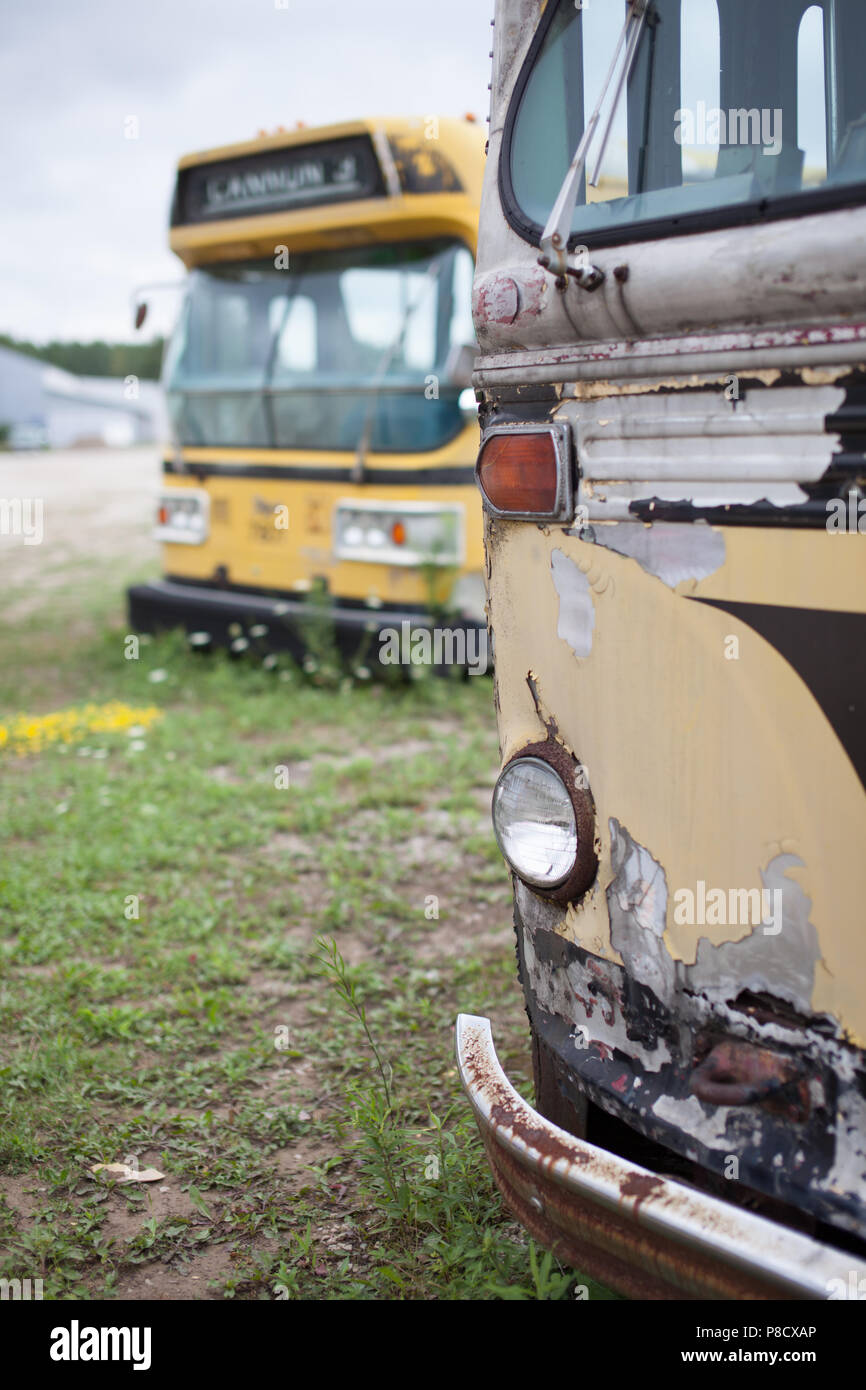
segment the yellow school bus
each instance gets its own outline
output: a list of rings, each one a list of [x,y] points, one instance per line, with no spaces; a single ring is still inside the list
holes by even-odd
[[[503,1195],[531,1233],[574,1267],[635,1298],[862,1299],[866,1283],[866,645],[866,90],[862,76],[866,15],[862,0],[641,0],[575,5],[572,0],[496,0],[490,135],[474,287],[482,438],[477,471],[483,498],[502,768],[493,796],[494,833],[513,878],[519,971],[531,1027],[536,1105],[520,1097],[497,1061],[489,1020],[461,1015],[456,1036],[460,1070]]]
[[[471,317],[471,291],[484,139],[473,120],[431,118],[370,120],[285,132],[180,159],[171,216],[170,246],[189,271],[185,300],[162,372],[173,433],[157,507],[156,534],[162,545],[163,578],[129,590],[130,622],[140,632],[182,625],[198,642],[245,646],[250,628],[270,645],[304,652],[303,623],[313,607],[332,624],[341,648],[375,657],[387,634],[391,661],[406,655],[407,644],[392,641],[432,612],[446,613],[459,636],[484,634],[481,518],[473,471],[478,437],[477,410],[469,382],[475,343]]]

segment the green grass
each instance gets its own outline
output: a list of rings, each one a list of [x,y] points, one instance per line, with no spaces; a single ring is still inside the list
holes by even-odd
[[[313,685],[287,664],[267,671],[256,660],[193,656],[173,636],[143,645],[138,660],[124,660],[123,578],[90,570],[0,635],[0,717],[112,700],[161,707],[162,717],[138,740],[122,730],[21,757],[2,753],[0,943],[0,1277],[40,1277],[48,1298],[147,1297],[437,1299],[570,1297],[580,1277],[537,1253],[498,1198],[455,1071],[452,1024],[460,1009],[492,1016],[502,1062],[524,1094],[530,1095],[528,1034],[513,959],[508,881],[493,846],[486,804],[497,758],[490,683],[425,680],[409,686]],[[93,1164],[120,1161],[156,1166],[166,1176],[160,1183],[119,1185],[90,1175]]]

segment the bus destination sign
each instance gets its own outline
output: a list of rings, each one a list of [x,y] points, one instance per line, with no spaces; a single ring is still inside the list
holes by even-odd
[[[298,147],[285,148],[194,166],[179,171],[171,225],[220,220],[275,211],[293,210],[327,203],[376,196],[384,192],[380,171],[369,140],[362,137]]]

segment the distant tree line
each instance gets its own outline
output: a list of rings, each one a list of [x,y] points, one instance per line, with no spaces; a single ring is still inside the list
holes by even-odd
[[[99,340],[88,342],[72,342],[52,341],[42,346],[0,333],[0,345],[57,366],[78,375],[122,378],[132,374],[144,380],[155,380],[159,377],[165,339],[158,336],[145,343],[109,343]]]

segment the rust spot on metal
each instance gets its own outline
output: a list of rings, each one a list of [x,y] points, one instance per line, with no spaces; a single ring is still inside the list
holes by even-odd
[[[496,1070],[487,1064],[486,1055],[479,1041],[468,1044],[465,1055],[466,1068],[473,1082],[493,1097],[490,1119],[495,1128],[505,1130],[530,1148],[540,1152],[542,1166],[548,1168],[559,1160],[569,1164],[583,1161],[583,1156],[576,1155],[567,1143],[560,1141],[540,1116],[536,1122],[529,1118],[535,1112],[515,1109],[512,1095],[500,1083]]]
[[[500,1141],[496,1131],[481,1131],[494,1177],[506,1203],[533,1237],[565,1263],[631,1298],[650,1301],[717,1298],[756,1300],[798,1297],[788,1289],[782,1290],[770,1277],[766,1280],[724,1266],[711,1257],[636,1224],[634,1208],[629,1205],[619,1214],[564,1188],[548,1177],[536,1182]],[[646,1174],[638,1190],[623,1193],[624,1201],[647,1200],[666,1187],[664,1180]],[[620,1187],[630,1185],[627,1178]]]
[[[665,1191],[665,1183],[661,1178],[641,1173],[630,1173],[623,1180],[620,1186],[621,1198],[634,1200],[634,1213],[636,1218],[641,1203],[651,1196],[660,1195]]]
[[[824,1296],[816,1279],[792,1277],[799,1273],[798,1261],[820,1257],[824,1247],[808,1244],[803,1250],[786,1252],[776,1263],[762,1261],[761,1231],[750,1229],[736,1211],[728,1212],[717,1199],[709,1199],[659,1175],[623,1162],[610,1153],[559,1132],[515,1093],[495,1057],[486,1020],[466,1020],[458,1051],[463,1081],[473,1101],[480,1130],[497,1185],[509,1207],[534,1238],[570,1266],[631,1297],[650,1300],[695,1298],[792,1299]],[[486,1023],[486,1031],[465,1024]]]
[[[517,283],[508,276],[500,275],[478,284],[474,297],[473,314],[477,322],[507,324],[513,323],[519,311],[519,293]]]
[[[473,294],[473,314],[476,322],[483,324],[512,325],[518,317],[537,317],[542,311],[546,285],[544,275],[534,269],[518,276],[497,272],[477,278]]]
[[[737,1106],[761,1102],[802,1078],[803,1067],[796,1059],[740,1040],[728,1039],[715,1045],[695,1069],[691,1077],[690,1090],[704,1103],[719,1106]]]
[[[542,1169],[551,1167],[557,1160],[572,1165],[576,1163],[580,1164],[586,1161],[585,1156],[575,1154],[571,1147],[561,1141],[551,1133],[549,1127],[534,1124],[516,1116],[512,1105],[495,1106],[491,1111],[491,1123],[496,1127],[505,1128],[515,1137],[540,1154],[540,1165]]]
[[[550,737],[554,739],[559,739],[560,735],[557,722],[545,707],[538,687],[537,680],[531,670],[526,677],[527,685],[532,696],[536,712],[539,719],[547,729]]]

